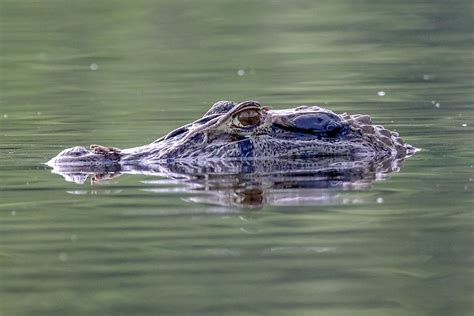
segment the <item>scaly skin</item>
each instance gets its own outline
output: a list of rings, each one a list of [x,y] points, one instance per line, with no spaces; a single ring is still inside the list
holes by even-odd
[[[208,112],[200,119],[175,130],[148,145],[122,150],[116,148],[98,145],[91,145],[89,150],[84,147],[75,147],[64,150],[48,162],[48,165],[58,168],[75,168],[99,166],[103,168],[109,165],[138,165],[149,166],[182,161],[203,165],[207,162],[229,160],[289,158],[346,157],[348,161],[362,159],[366,161],[379,161],[389,158],[398,159],[407,157],[416,152],[416,148],[405,143],[397,133],[386,129],[380,125],[373,125],[368,115],[356,115],[340,114],[315,106],[305,106],[284,110],[272,110],[254,101],[246,101],[239,104],[228,101],[221,101],[214,104]]]

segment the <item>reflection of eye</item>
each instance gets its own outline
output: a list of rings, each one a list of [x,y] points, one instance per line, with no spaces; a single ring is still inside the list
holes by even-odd
[[[261,121],[260,120],[261,115],[259,111],[255,109],[248,109],[250,110],[245,110],[239,113],[234,117],[233,124],[239,127],[249,127],[257,124]]]

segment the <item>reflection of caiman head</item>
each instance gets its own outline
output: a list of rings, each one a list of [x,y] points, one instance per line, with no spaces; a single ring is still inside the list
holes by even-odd
[[[254,101],[248,101],[237,104],[227,101],[220,101],[215,104],[202,118],[179,128],[148,145],[122,150],[115,148],[93,145],[90,150],[83,147],[68,148],[47,163],[51,166],[61,169],[89,166],[103,167],[107,165],[134,165],[138,164],[147,166],[178,161],[194,162],[202,165],[205,161],[226,160],[290,158],[332,157],[346,157],[347,160],[360,159],[376,161],[390,157],[402,158],[413,154],[416,149],[406,143],[394,132],[388,130],[379,125],[372,125],[370,117],[366,115],[339,115],[331,111],[315,106],[305,106],[284,110],[272,110]]]
[[[153,176],[141,181],[140,188],[147,192],[185,194],[187,200],[192,202],[223,206],[238,206],[247,208],[258,209],[265,205],[310,205],[351,203],[350,199],[340,191],[368,189],[374,181],[384,179],[391,173],[399,171],[404,159],[390,157],[375,162],[369,159],[355,158],[349,161],[346,157],[315,157],[302,159],[294,158],[276,158],[267,160],[261,159],[208,161],[204,164],[196,162],[176,161],[146,166],[142,164],[95,166],[75,170],[54,168],[53,172],[61,174],[66,180],[82,184],[90,176],[93,184],[117,177],[123,174],[139,174]],[[90,190],[99,195],[100,186]],[[102,194],[110,194],[108,189]],[[361,202],[361,196],[356,200]]]

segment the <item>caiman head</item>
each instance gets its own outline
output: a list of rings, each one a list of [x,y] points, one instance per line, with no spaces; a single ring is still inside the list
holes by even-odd
[[[200,164],[208,160],[221,160],[331,157],[347,157],[347,161],[356,160],[376,160],[384,158],[403,158],[414,153],[417,149],[405,143],[397,133],[386,129],[380,125],[373,125],[368,115],[359,115],[337,114],[329,110],[316,106],[304,106],[283,110],[273,110],[255,101],[246,101],[238,104],[228,101],[221,101],[214,104],[208,112],[201,118],[177,129],[148,145],[122,150],[92,144],[91,150],[81,147],[68,148],[47,163],[51,165],[68,165],[133,164],[138,163],[146,165],[165,163],[172,161],[185,161]]]
[[[390,131],[379,125],[373,125],[368,115],[359,115],[337,114],[329,110],[316,106],[301,106],[296,108],[283,110],[273,110],[255,101],[246,101],[238,104],[228,101],[219,101],[201,119],[175,130],[153,143],[156,147],[156,153],[147,158],[151,160],[196,158],[201,159],[238,159],[245,158],[262,159],[291,157],[298,158],[329,156],[363,157],[376,159],[386,157],[400,158],[413,154],[416,148],[404,143],[397,132]]]

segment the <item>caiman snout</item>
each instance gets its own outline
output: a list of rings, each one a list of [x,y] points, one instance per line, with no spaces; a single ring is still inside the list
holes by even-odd
[[[120,152],[113,151],[111,152],[98,152],[95,147],[107,148],[102,146],[93,145],[90,150],[82,146],[78,146],[66,149],[61,152],[55,157],[47,162],[47,165],[51,166],[60,165],[58,164],[79,165],[99,163],[103,164],[112,163],[118,161],[120,157]]]

